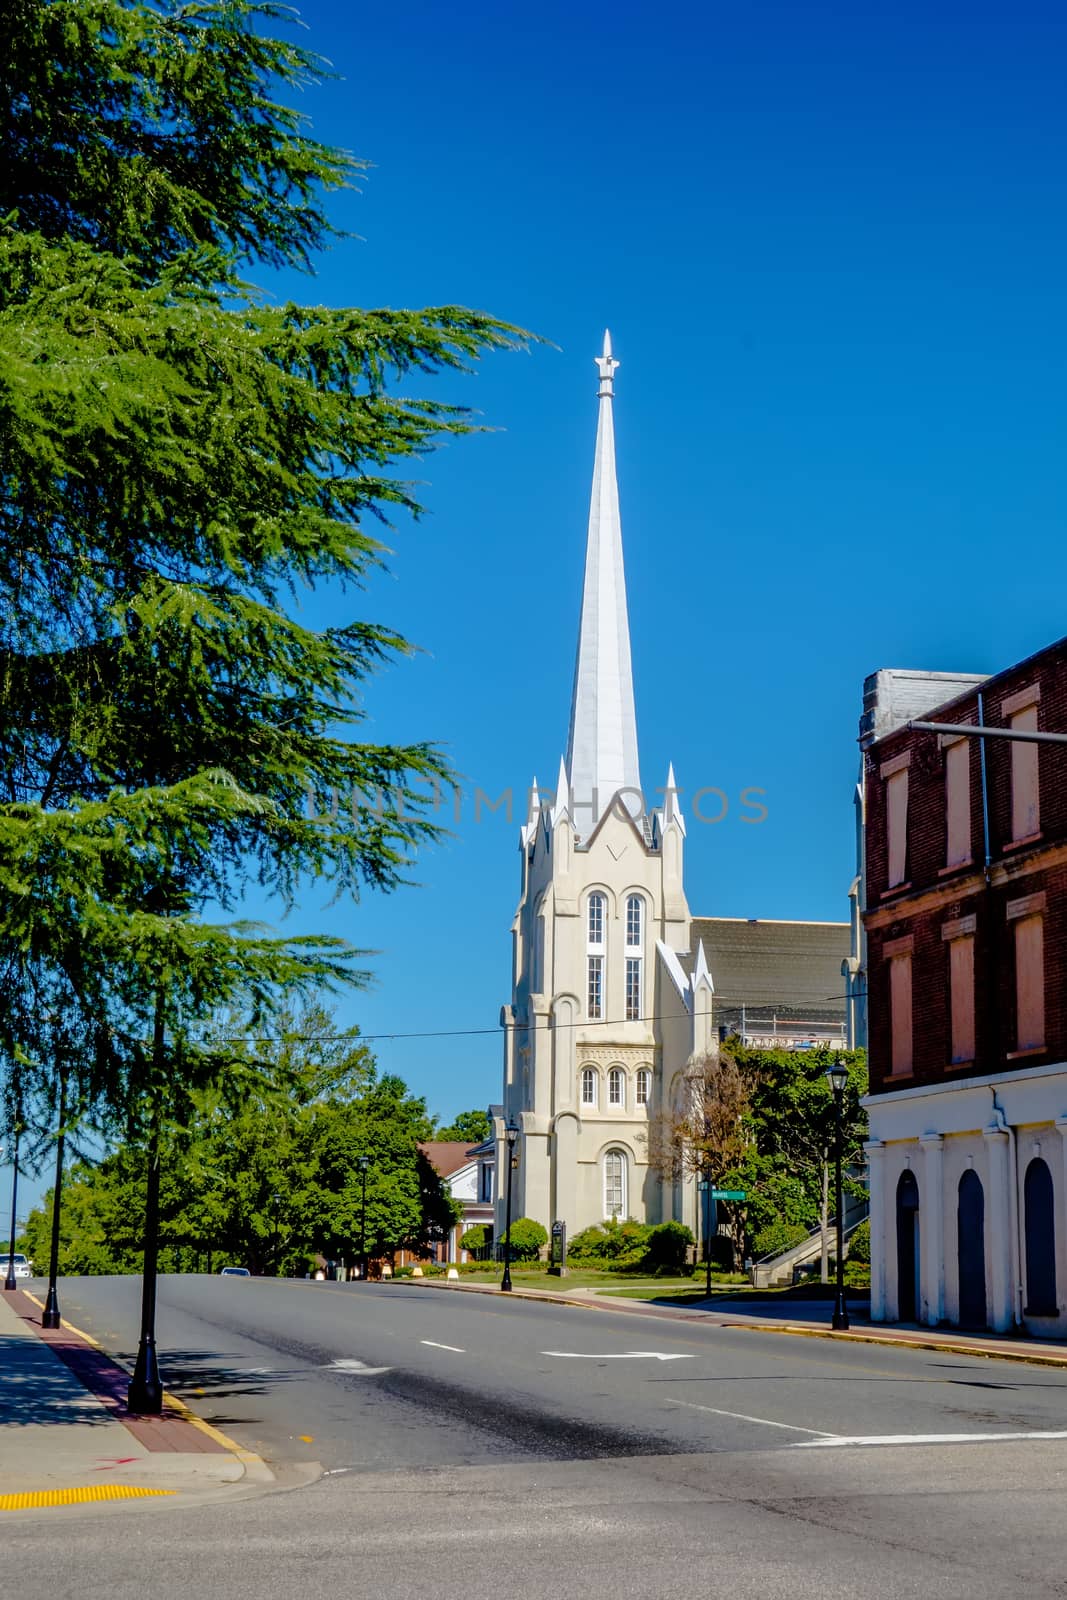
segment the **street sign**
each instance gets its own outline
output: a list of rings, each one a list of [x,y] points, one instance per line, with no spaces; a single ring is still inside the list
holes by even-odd
[[[712,1198],[716,1200],[733,1201],[737,1202],[744,1201],[747,1197],[747,1192],[743,1190],[734,1190],[718,1189],[712,1188]]]

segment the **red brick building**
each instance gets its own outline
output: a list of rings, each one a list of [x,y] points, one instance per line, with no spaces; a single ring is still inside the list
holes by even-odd
[[[899,728],[869,743],[864,752],[864,906],[871,1089],[872,1312],[877,1318],[1007,1328],[1023,1322],[1036,1333],[1067,1330],[1067,746]],[[1062,641],[923,714],[924,722],[1067,733],[1067,641]]]

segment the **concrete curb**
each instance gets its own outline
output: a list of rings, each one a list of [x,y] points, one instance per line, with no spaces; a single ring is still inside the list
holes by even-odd
[[[828,1327],[772,1321],[727,1320],[727,1312],[703,1312],[666,1306],[654,1307],[646,1303],[608,1304],[603,1298],[581,1297],[586,1291],[579,1290],[568,1296],[537,1290],[512,1289],[511,1298],[591,1310],[644,1316],[652,1320],[699,1322],[710,1328],[831,1340],[898,1349],[908,1349],[965,1355],[975,1358],[1054,1368],[1067,1368],[1067,1349],[1021,1348],[1017,1345],[1000,1345],[991,1340],[973,1343],[951,1338],[938,1338],[935,1332],[914,1335],[882,1333],[864,1328],[836,1331]],[[417,1285],[446,1291],[500,1295],[499,1287],[422,1279]],[[407,1279],[396,1279],[397,1284],[412,1283]]]

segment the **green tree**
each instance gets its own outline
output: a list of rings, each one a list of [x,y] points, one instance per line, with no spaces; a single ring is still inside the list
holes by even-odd
[[[354,614],[325,628],[309,625],[307,599],[325,585],[337,596],[361,588],[384,556],[372,524],[419,505],[399,470],[446,438],[471,430],[470,416],[441,399],[407,394],[410,379],[466,369],[486,351],[516,345],[521,335],[485,314],[449,306],[411,312],[269,304],[242,280],[249,263],[304,267],[331,236],[324,197],[358,177],[359,162],[312,139],[285,97],[315,78],[320,63],[276,33],[285,9],[251,0],[191,6],[144,0],[14,0],[7,12],[0,99],[5,158],[0,176],[0,831],[0,967],[8,1016],[28,1011],[8,1002],[24,982],[23,952],[68,978],[107,1025],[108,1098],[158,1150],[166,1122],[193,1114],[190,1093],[245,1070],[232,1049],[204,1047],[195,1030],[217,1007],[240,999],[264,1015],[280,993],[357,978],[351,951],[325,940],[278,941],[243,925],[200,922],[208,904],[230,911],[249,881],[290,901],[309,880],[349,893],[401,883],[416,847],[436,834],[424,785],[449,781],[446,760],[428,743],[393,746],[360,740],[367,675],[411,646],[389,627]],[[9,1074],[27,1039],[9,1028],[3,1043]]]
[[[481,1143],[489,1138],[491,1130],[490,1118],[486,1112],[478,1110],[460,1112],[449,1125],[436,1129],[433,1135],[434,1140],[445,1140],[465,1142],[473,1146]]]

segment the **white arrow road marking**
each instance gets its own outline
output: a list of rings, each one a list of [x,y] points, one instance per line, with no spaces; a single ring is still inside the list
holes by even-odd
[[[813,1440],[796,1444],[794,1448],[807,1447],[811,1444],[841,1444],[854,1442],[837,1435],[763,1418],[685,1401],[673,1399],[667,1399],[667,1404],[674,1405],[770,1427],[814,1435]]]
[[[622,1353],[602,1354],[583,1352],[571,1352],[547,1351],[541,1355],[566,1359],[588,1359],[600,1361],[619,1359],[655,1359],[659,1361],[670,1361],[682,1359],[693,1359],[693,1355],[678,1353],[666,1353],[647,1351],[641,1351]]]
[[[872,1436],[833,1436],[795,1443],[791,1448],[890,1446],[897,1445],[922,1445],[1041,1440],[1067,1440],[1067,1431],[1031,1431],[1026,1432],[931,1434]]]
[[[339,1358],[326,1365],[327,1369],[340,1371],[354,1375],[369,1377],[386,1373],[393,1369],[388,1366],[382,1366],[372,1367],[355,1358]]]
[[[420,1341],[422,1345],[457,1353],[466,1353],[464,1349],[446,1344],[424,1339]]]

